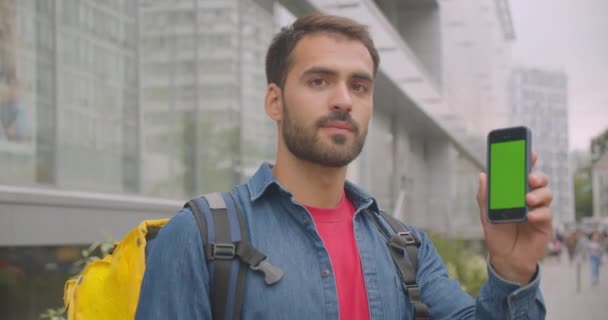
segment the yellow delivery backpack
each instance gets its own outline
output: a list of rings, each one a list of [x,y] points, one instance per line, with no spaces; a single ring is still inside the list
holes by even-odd
[[[67,281],[64,288],[64,301],[68,320],[111,320],[134,319],[137,308],[141,286],[146,266],[146,255],[161,228],[167,223],[168,219],[143,221],[116,244],[112,253],[99,260],[94,261],[85,266],[79,275]],[[225,272],[214,272],[214,276],[210,281],[214,284],[215,292],[237,292],[233,297],[212,293],[213,319],[225,319],[226,307],[218,307],[229,305],[236,320],[240,319],[246,273],[250,269],[264,274],[267,285],[272,285],[280,280],[283,274],[281,270],[270,264],[266,256],[249,244],[249,236],[240,210],[230,193],[213,193],[196,198],[185,204],[184,208],[190,208],[198,226],[204,245],[206,261],[210,264],[215,264],[215,268],[230,270],[232,260],[238,257],[241,262],[237,273]],[[230,281],[234,275],[237,281]]]
[[[67,281],[64,290],[64,303],[67,308],[67,319],[133,319],[137,308],[140,287],[145,269],[145,250],[147,243],[146,237],[148,230],[160,228],[166,224],[168,219],[160,220],[146,220],[127,234],[116,246],[112,254],[106,256],[102,259],[89,263],[77,277]]]

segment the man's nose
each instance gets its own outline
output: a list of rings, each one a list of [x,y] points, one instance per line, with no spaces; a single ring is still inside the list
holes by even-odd
[[[330,106],[331,110],[339,110],[349,112],[352,110],[352,96],[347,84],[340,84],[334,88],[331,98],[330,102]]]

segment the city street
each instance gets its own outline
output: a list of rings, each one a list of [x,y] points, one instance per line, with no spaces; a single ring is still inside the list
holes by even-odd
[[[608,319],[608,268],[606,258],[604,256],[604,264],[600,271],[600,281],[599,285],[591,288],[589,267],[587,263],[581,264],[580,283],[580,292],[577,292],[577,272],[576,263],[569,265],[566,255],[564,254],[561,260],[553,259],[548,259],[542,263],[541,268],[542,275],[541,286],[547,308],[547,320],[564,320],[583,319],[604,320]]]

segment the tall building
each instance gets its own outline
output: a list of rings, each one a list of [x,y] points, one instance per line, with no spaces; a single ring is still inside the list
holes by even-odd
[[[455,138],[451,143],[429,139],[420,139],[414,125],[386,112],[375,116],[375,124],[385,120],[385,124],[372,126],[369,139],[373,145],[371,153],[382,154],[384,158],[390,159],[388,150],[395,150],[398,155],[394,171],[375,172],[370,177],[375,190],[384,190],[382,203],[390,209],[401,209],[403,218],[417,225],[428,226],[437,231],[449,233],[478,234],[479,230],[469,227],[476,224],[478,217],[471,214],[477,210],[468,196],[477,190],[477,174],[480,166],[485,166],[486,136],[489,130],[508,125],[508,110],[507,87],[511,62],[510,45],[515,36],[508,1],[457,0],[449,1],[412,1],[374,0],[375,4],[384,14],[379,25],[392,25],[389,37],[395,32],[404,41],[402,45],[381,41],[379,47],[382,63],[387,66],[395,59],[403,61],[408,59],[395,52],[401,47],[412,53],[411,60],[414,66],[404,63],[391,65],[385,73],[415,101],[418,108],[429,115],[438,125]],[[356,1],[349,5],[335,5],[337,12],[352,12],[356,18]],[[379,95],[377,104],[407,104],[402,102],[383,98],[395,93],[387,92]],[[438,177],[432,178],[423,174],[427,165],[433,167]],[[374,135],[375,130],[390,128],[387,133]],[[382,188],[383,181],[399,180]],[[416,112],[403,111],[409,118]],[[371,22],[372,32],[380,28]],[[373,13],[375,9],[362,6]],[[383,39],[387,35],[381,34],[377,38]],[[333,7],[328,3],[323,9]],[[419,212],[435,212],[426,215]],[[472,161],[469,155],[478,160]],[[421,201],[425,197],[429,202]]]
[[[263,112],[265,77],[263,62],[266,48],[274,31],[273,16],[254,1],[209,1],[201,0],[170,2],[140,0],[140,52],[141,106],[143,120],[142,173],[142,187],[145,194],[177,197],[192,196],[199,193],[226,189],[251,175],[260,161],[272,159],[274,127]]]
[[[608,223],[608,154],[605,154],[593,165],[591,173],[592,179],[593,207],[593,217],[603,219]]]
[[[532,132],[532,149],[538,153],[539,159],[536,168],[549,176],[551,188],[554,194],[552,208],[556,225],[573,222],[575,215],[574,210],[572,177],[570,173],[570,168],[568,144],[568,95],[567,76],[562,72],[537,69],[518,68],[513,70],[510,83],[511,111],[511,126],[524,125],[530,128]]]
[[[444,97],[462,119],[470,143],[474,145],[476,152],[482,155],[486,153],[486,136],[491,130],[507,126],[509,121],[508,84],[512,61],[510,47],[515,38],[515,33],[508,0],[487,1],[483,0],[456,0],[454,1],[440,1],[441,11],[440,17],[441,41],[442,84]]]

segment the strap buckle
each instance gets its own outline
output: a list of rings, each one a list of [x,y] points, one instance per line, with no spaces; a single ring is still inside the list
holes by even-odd
[[[265,277],[265,281],[267,285],[271,285],[279,281],[283,276],[283,271],[279,268],[273,265],[269,262],[267,257],[266,257],[255,266],[252,265],[249,267],[253,270],[263,272]]]
[[[416,245],[418,244],[416,238],[408,231],[404,231],[402,232],[398,232],[398,235],[404,240],[406,245]]]
[[[227,260],[233,259],[236,255],[236,248],[235,244],[229,243],[215,243],[211,244],[211,255],[213,258]]]
[[[411,233],[407,231],[403,231],[396,234],[390,237],[388,244],[391,247],[401,252],[405,251],[407,246],[414,246],[418,247],[419,243],[415,237]]]
[[[405,284],[406,290],[411,299],[417,300],[421,300],[421,292],[420,287],[416,284]]]

